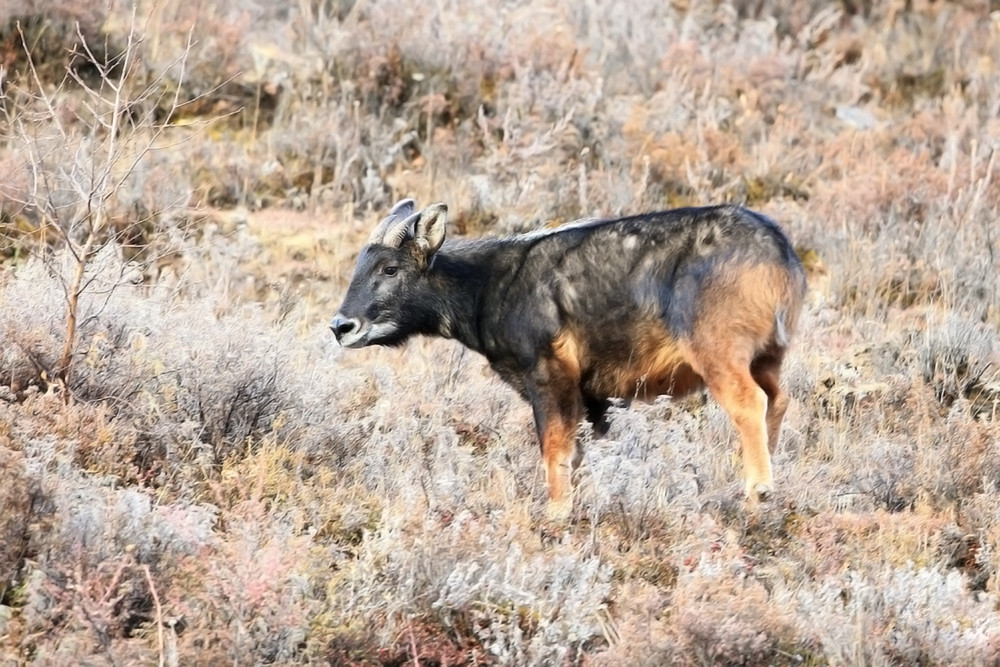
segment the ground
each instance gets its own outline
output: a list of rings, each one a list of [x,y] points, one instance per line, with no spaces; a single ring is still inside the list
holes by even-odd
[[[996,664],[1000,659],[1000,270],[995,149],[1000,138],[1000,19],[987,2],[634,2],[434,3],[240,0],[234,3],[54,3],[42,15],[28,2],[0,9],[0,137],[0,470],[0,664],[608,664]],[[400,349],[340,350],[327,329],[369,230],[399,197],[450,206],[449,234],[472,237],[541,228],[576,219],[730,200],[765,212],[786,229],[809,272],[809,293],[783,376],[792,401],[775,459],[776,496],[761,508],[744,505],[736,434],[716,403],[703,395],[616,410],[606,439],[586,434],[571,520],[557,526],[545,520],[545,486],[530,410],[477,356],[446,340],[417,340]]]

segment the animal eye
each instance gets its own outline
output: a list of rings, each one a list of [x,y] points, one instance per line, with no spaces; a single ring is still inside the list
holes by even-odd
[[[387,276],[391,277],[396,275],[399,267],[391,266],[387,266],[382,269],[382,273]]]

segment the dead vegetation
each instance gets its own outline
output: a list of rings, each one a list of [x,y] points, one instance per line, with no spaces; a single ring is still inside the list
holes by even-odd
[[[0,471],[0,662],[51,664],[239,663],[421,664],[993,664],[1000,660],[1000,310],[995,149],[1000,138],[1000,24],[986,2],[637,2],[624,13],[613,3],[240,2],[119,4],[10,2],[0,10],[0,165]],[[809,302],[784,376],[793,400],[775,465],[780,497],[760,512],[742,506],[732,428],[713,401],[666,401],[615,412],[607,439],[587,438],[572,523],[556,532],[545,525],[541,473],[528,409],[471,354],[443,341],[420,341],[403,350],[339,351],[326,328],[368,229],[387,204],[402,196],[450,203],[458,233],[489,234],[541,227],[580,217],[724,200],[749,203],[783,222],[811,273]]]

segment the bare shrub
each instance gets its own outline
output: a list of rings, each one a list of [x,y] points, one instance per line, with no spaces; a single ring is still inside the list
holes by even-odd
[[[196,460],[213,467],[243,448],[251,436],[276,428],[276,419],[296,401],[289,365],[294,336],[291,327],[271,329],[267,318],[257,307],[241,307],[220,318],[213,303],[205,301],[178,309],[176,300],[165,289],[141,295],[145,290],[122,278],[130,268],[108,248],[87,266],[88,289],[79,299],[79,345],[85,351],[66,390],[77,400],[106,402],[118,417],[131,425],[138,440],[135,454],[147,467],[173,460]],[[44,261],[32,260],[6,285],[5,294],[21,311],[3,324],[4,336],[15,344],[5,352],[0,373],[21,390],[40,369],[48,368],[61,335],[65,305],[58,291],[58,275],[50,272]]]
[[[952,315],[940,323],[930,322],[918,348],[917,364],[924,381],[934,389],[935,396],[947,409],[958,399],[971,397],[975,389],[985,383],[991,376],[997,374],[1000,363],[996,353],[1000,340],[994,332],[980,325]]]
[[[919,662],[948,663],[953,662],[988,663],[996,659],[999,649],[994,611],[984,611],[991,603],[968,591],[964,577],[956,572],[943,572],[936,568],[920,568],[910,563],[902,567],[871,575],[850,571],[841,576],[827,579],[816,590],[800,591],[795,595],[804,623],[801,630],[817,638],[829,659],[845,664],[860,662]]]
[[[118,490],[98,482],[75,467],[73,447],[80,444],[55,433],[38,438],[16,427],[11,433],[14,444],[23,450],[26,463],[24,477],[32,488],[32,525],[20,542],[24,554],[32,557],[21,565],[17,581],[21,612],[9,631],[11,651],[59,662],[85,655],[99,655],[111,661],[149,659],[150,651],[145,642],[133,642],[133,637],[151,621],[151,583],[141,566],[152,567],[161,583],[173,576],[158,574],[177,565],[178,560],[199,552],[210,540],[215,514],[210,508],[190,505],[158,505],[150,495],[137,489]],[[35,405],[47,401],[50,409],[74,412],[55,397],[40,397],[30,402]],[[59,637],[74,635],[77,642],[62,642]]]
[[[0,573],[0,605],[8,606],[13,600],[15,591],[18,585],[18,576],[26,558],[31,554],[28,550],[30,531],[29,527],[35,519],[34,506],[38,499],[38,490],[34,488],[26,474],[24,456],[18,451],[7,449],[10,444],[9,435],[5,434],[0,437],[0,462],[7,478],[0,495],[0,504],[4,509],[0,524]],[[6,417],[5,406],[0,405],[0,413]]]
[[[746,566],[741,563],[713,563],[703,557],[691,574],[682,573],[672,597],[670,614],[675,643],[665,651],[674,663],[735,665],[770,662],[794,664],[797,660],[786,649],[799,649],[800,644],[808,648],[799,638],[791,614],[779,612],[783,601],[773,599],[762,583],[740,571]]]
[[[611,521],[620,525],[627,538],[633,540],[649,539],[677,521],[677,515],[700,508],[700,486],[721,482],[718,476],[708,474],[717,453],[700,451],[698,439],[705,433],[695,431],[696,418],[666,400],[660,400],[658,410],[638,408],[634,410],[616,409],[610,412],[611,428],[607,437],[584,443],[585,461],[577,494],[580,506],[585,508],[590,522]]]
[[[129,31],[120,52],[98,56],[81,35],[81,56],[97,73],[94,81],[85,80],[78,71],[70,68],[53,91],[39,77],[28,42],[18,27],[30,74],[17,86],[3,91],[4,140],[15,147],[11,158],[16,176],[1,191],[5,218],[25,220],[23,225],[40,236],[44,246],[35,250],[40,258],[46,258],[44,242],[49,234],[65,252],[49,267],[58,277],[65,305],[58,356],[52,350],[50,359],[33,358],[42,382],[68,383],[76,353],[79,299],[91,286],[87,266],[106,244],[133,243],[142,240],[142,227],[152,216],[139,199],[127,197],[125,185],[148,154],[153,152],[165,128],[152,109],[142,109],[151,98],[172,99],[156,86],[142,88],[135,79],[142,48],[135,33],[136,19],[133,7]],[[70,98],[64,90],[75,83],[81,92],[81,100]],[[114,206],[120,194],[126,201],[125,212]]]
[[[607,613],[604,600],[610,589],[611,569],[598,558],[565,548],[553,556],[526,552],[511,525],[462,513],[443,526],[432,518],[433,532],[404,537],[404,523],[387,517],[379,531],[364,541],[355,562],[334,579],[336,600],[341,614],[348,618],[382,619],[382,641],[395,635],[411,619],[432,618],[459,636],[472,636],[492,659],[503,663],[540,664],[577,659],[583,647],[602,637],[601,617]],[[383,574],[376,586],[369,577],[372,570]],[[493,549],[469,548],[472,544],[493,545]],[[398,549],[399,539],[407,545],[403,552]]]
[[[285,521],[278,521],[286,528],[273,533],[270,522],[261,526],[262,506],[248,510],[237,509],[225,533],[218,541],[210,559],[187,559],[173,574],[178,578],[167,594],[167,609],[183,627],[176,640],[178,654],[196,659],[290,663],[301,658],[311,617],[318,605],[307,575],[312,563],[308,555],[310,539],[291,534]],[[245,513],[247,521],[237,519],[236,515]]]

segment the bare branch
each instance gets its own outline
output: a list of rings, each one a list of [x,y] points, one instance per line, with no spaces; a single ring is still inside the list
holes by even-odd
[[[30,49],[27,43],[19,20],[16,26],[26,58],[35,85],[39,93],[39,97],[46,106],[49,116],[56,121],[56,125],[62,137],[66,138],[65,130],[58,121],[58,116],[51,103],[49,97],[45,95],[42,83],[38,75]]]

